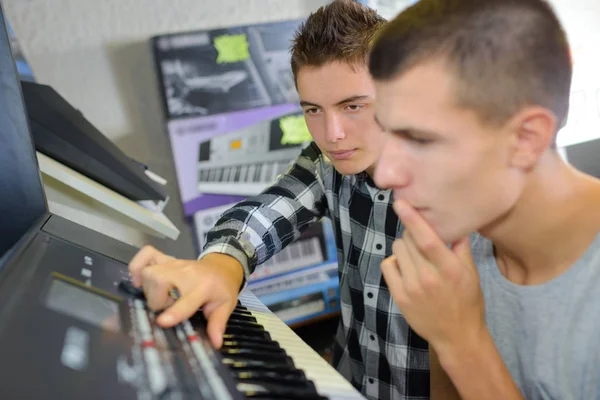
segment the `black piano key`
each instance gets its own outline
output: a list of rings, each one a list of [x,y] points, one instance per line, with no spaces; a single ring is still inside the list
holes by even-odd
[[[232,312],[232,314],[241,315],[251,316],[253,315],[250,311],[237,308],[235,308]]]
[[[234,355],[236,352],[252,354],[257,354],[259,357],[263,354],[275,356],[285,356],[286,354],[285,350],[281,348],[277,348],[266,346],[247,346],[243,347],[224,345],[220,348],[222,353],[228,352],[232,352]]]
[[[247,368],[255,368],[258,370],[265,366],[269,366],[282,369],[284,368],[295,369],[296,367],[293,361],[289,356],[285,356],[279,359],[275,360],[263,360],[256,358],[251,358],[238,355],[230,355],[222,354],[222,358],[223,362],[231,364],[237,362],[244,363],[236,365],[243,365]]]
[[[225,333],[223,336],[223,340],[242,341],[252,342],[258,344],[262,344],[269,345],[277,342],[270,339],[236,333]]]
[[[251,349],[239,349],[221,348],[220,351],[223,356],[240,359],[246,359],[268,361],[276,361],[285,362],[289,358],[284,351],[278,352],[268,352],[263,350],[259,351]]]
[[[258,371],[246,372],[235,371],[233,374],[234,378],[238,381],[251,382],[259,382],[269,383],[269,382],[293,386],[308,387],[314,387],[314,385],[304,377],[299,376],[292,374],[273,372]]]
[[[247,321],[257,323],[257,321],[255,317],[251,315],[243,314],[235,312],[233,312],[230,316],[229,320],[238,321]]]
[[[302,370],[294,368],[287,368],[283,369],[263,364],[262,366],[248,367],[239,366],[235,365],[230,365],[230,369],[233,374],[259,374],[263,373],[265,374],[289,377],[298,379],[307,380],[306,374]]]
[[[225,333],[232,334],[239,334],[261,338],[268,339],[266,340],[271,340],[270,334],[263,329],[265,328],[256,328],[245,326],[227,325],[226,328]]]
[[[282,350],[278,343],[273,341],[269,343],[259,343],[251,341],[235,340],[224,340],[222,345],[228,348],[243,348],[259,350],[263,349],[267,351],[272,350]]]
[[[280,377],[274,376],[272,377],[264,377],[261,379],[254,379],[236,378],[238,382],[261,385],[279,385],[291,389],[307,390],[306,391],[312,390],[316,391],[313,384],[308,381],[304,381],[295,379],[284,379]]]
[[[264,330],[264,329],[263,325],[257,322],[248,321],[242,320],[230,319],[227,323],[228,326],[245,327]]]

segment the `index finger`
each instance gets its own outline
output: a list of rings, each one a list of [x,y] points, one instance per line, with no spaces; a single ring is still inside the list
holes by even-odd
[[[396,200],[393,206],[401,221],[404,225],[410,236],[412,242],[426,259],[435,265],[440,265],[444,263],[452,253],[429,224],[418,213],[412,206],[402,200]]]
[[[128,267],[131,277],[133,285],[137,287],[141,286],[141,272],[144,267],[151,265],[155,265],[167,263],[173,260],[174,258],[163,253],[151,246],[147,245],[142,248],[131,260]]]

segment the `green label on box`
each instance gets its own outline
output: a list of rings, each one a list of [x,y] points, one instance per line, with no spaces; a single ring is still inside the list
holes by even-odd
[[[233,35],[222,35],[214,38],[214,45],[218,53],[216,62],[219,64],[226,63],[233,63],[243,61],[250,57],[247,38],[245,34],[235,34]]]
[[[288,116],[284,117],[279,120],[280,127],[283,133],[281,141],[281,145],[290,144],[299,144],[313,140],[308,129],[303,115],[298,116]]]

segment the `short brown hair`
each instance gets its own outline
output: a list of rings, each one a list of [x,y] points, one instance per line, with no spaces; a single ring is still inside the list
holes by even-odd
[[[486,122],[502,124],[525,105],[538,105],[553,111],[559,126],[567,116],[572,72],[572,64],[566,35],[550,5],[545,0],[421,0],[391,20],[375,39],[369,61],[370,72],[375,80],[390,80],[419,64],[430,61],[443,61],[457,80],[456,93],[459,104],[475,111]]]
[[[340,61],[354,64],[363,62],[366,66],[371,42],[378,30],[386,21],[372,9],[353,0],[335,0],[329,4],[320,8],[309,16],[301,25],[295,34],[291,50],[291,66],[295,79],[300,68],[306,65],[317,67],[333,61]]]

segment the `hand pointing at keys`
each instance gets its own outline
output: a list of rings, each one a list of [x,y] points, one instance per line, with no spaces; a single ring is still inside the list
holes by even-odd
[[[220,348],[228,319],[236,305],[238,295],[244,276],[242,265],[234,258],[224,254],[209,253],[199,260],[184,260],[171,257],[150,246],[145,246],[134,257],[128,265],[134,287],[142,287],[149,308],[160,312],[156,322],[163,327],[171,327],[192,316],[201,307],[208,322],[207,333],[212,343],[216,348]],[[176,289],[180,297],[174,302],[170,294],[171,289]]]

